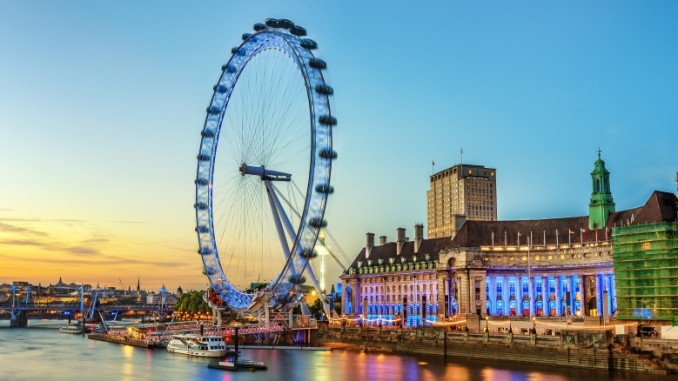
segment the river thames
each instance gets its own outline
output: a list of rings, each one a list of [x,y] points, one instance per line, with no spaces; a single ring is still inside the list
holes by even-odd
[[[243,350],[243,358],[265,362],[268,367],[268,371],[248,372],[229,372],[207,368],[208,359],[197,359],[160,350],[151,350],[91,340],[83,336],[59,333],[57,328],[65,322],[47,321],[29,321],[29,329],[8,329],[8,320],[0,321],[0,381],[68,380],[113,381],[156,380],[257,380],[296,381],[313,380],[317,381],[400,380],[445,380],[464,381],[493,380],[520,381],[611,380],[615,381],[630,380],[645,381],[661,379],[678,381],[678,376],[659,376],[630,373],[614,373],[564,368],[540,368],[451,360],[446,363],[439,357],[432,358],[378,354],[368,354],[343,351],[253,350]]]

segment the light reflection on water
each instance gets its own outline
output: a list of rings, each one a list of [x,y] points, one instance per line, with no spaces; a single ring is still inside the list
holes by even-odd
[[[438,380],[461,381],[582,381],[586,380],[643,381],[656,380],[658,377],[636,374],[610,374],[603,372],[561,368],[543,368],[536,370],[529,367],[516,367],[475,362],[448,361],[446,365],[440,357],[416,357],[347,352],[285,351],[243,350],[244,358],[265,362],[270,369],[263,372],[237,372],[233,373],[206,368],[210,360],[192,358],[159,350],[150,350],[90,340],[83,336],[62,334],[55,329],[16,329],[0,328],[0,380],[4,381],[67,380],[125,381],[146,380],[202,380],[247,381],[253,380],[300,381],[308,380],[321,381]],[[678,376],[662,377],[662,379],[678,381]],[[41,324],[33,322],[29,323],[33,328]],[[64,323],[52,324],[52,328],[56,328]],[[0,327],[6,322],[0,321]]]

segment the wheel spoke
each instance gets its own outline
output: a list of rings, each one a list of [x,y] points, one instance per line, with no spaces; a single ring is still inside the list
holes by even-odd
[[[327,201],[332,161],[337,157],[332,147],[332,128],[336,122],[330,111],[330,96],[333,91],[324,81],[322,71],[327,65],[313,56],[316,43],[302,36],[306,30],[285,22],[279,27],[277,21],[269,19],[270,25],[248,36],[225,65],[208,108],[199,151],[196,184],[196,216],[199,250],[206,274],[212,286],[233,310],[246,311],[254,301],[254,294],[243,291],[253,282],[269,283],[268,307],[286,308],[297,302],[306,271],[315,286],[317,281],[308,262],[320,229],[324,224],[325,205]]]

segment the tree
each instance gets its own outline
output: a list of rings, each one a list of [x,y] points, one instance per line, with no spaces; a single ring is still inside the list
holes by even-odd
[[[322,300],[319,298],[315,300],[315,301],[309,308],[313,317],[317,319],[318,319],[322,316],[324,312],[324,308]]]
[[[206,313],[210,311],[210,309],[206,302],[203,300],[204,291],[192,291],[181,294],[175,306],[175,311],[180,312],[186,312],[191,314],[200,313]]]

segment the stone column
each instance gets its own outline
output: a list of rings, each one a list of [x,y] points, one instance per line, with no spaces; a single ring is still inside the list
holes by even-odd
[[[611,313],[616,312],[618,308],[616,297],[617,293],[616,292],[616,276],[613,274],[611,274],[611,282],[612,284],[611,289],[613,293],[611,297],[611,305],[612,303]]]
[[[570,298],[568,305],[569,311],[570,311],[570,315],[574,315],[575,313],[575,299],[576,293],[575,274],[570,274],[568,277],[569,286]]]
[[[486,297],[489,301],[491,306],[489,313],[489,315],[493,315],[496,310],[496,286],[497,280],[496,276],[486,276],[485,279],[486,285],[486,291],[489,287],[489,292],[486,293]],[[487,312],[487,299],[486,302],[482,309],[483,312]],[[484,292],[485,290],[481,290]]]
[[[344,280],[343,282],[342,280],[341,302],[341,314],[346,314],[347,310],[346,306],[348,301],[347,290],[347,286],[349,286],[349,283]]]
[[[361,296],[360,283],[357,279],[353,278],[350,282],[352,292],[351,305],[351,313],[355,316],[357,315],[358,307],[361,302]]]
[[[522,302],[524,297],[523,286],[524,274],[522,273],[518,273],[517,278],[517,293],[516,314],[518,316],[522,316]]]
[[[439,319],[442,320],[448,315],[447,305],[445,302],[445,298],[446,294],[450,299],[452,297],[449,290],[448,285],[448,274],[447,270],[437,270],[437,276],[436,285],[437,291],[438,315]]]
[[[504,273],[503,277],[502,286],[502,316],[509,316],[510,314],[510,304],[509,297],[510,293],[509,286],[509,275]]]
[[[459,307],[459,314],[466,314],[471,313],[470,302],[470,294],[469,292],[470,284],[468,276],[468,268],[462,272],[457,272],[457,280],[456,284],[458,291],[458,298],[457,302]]]

